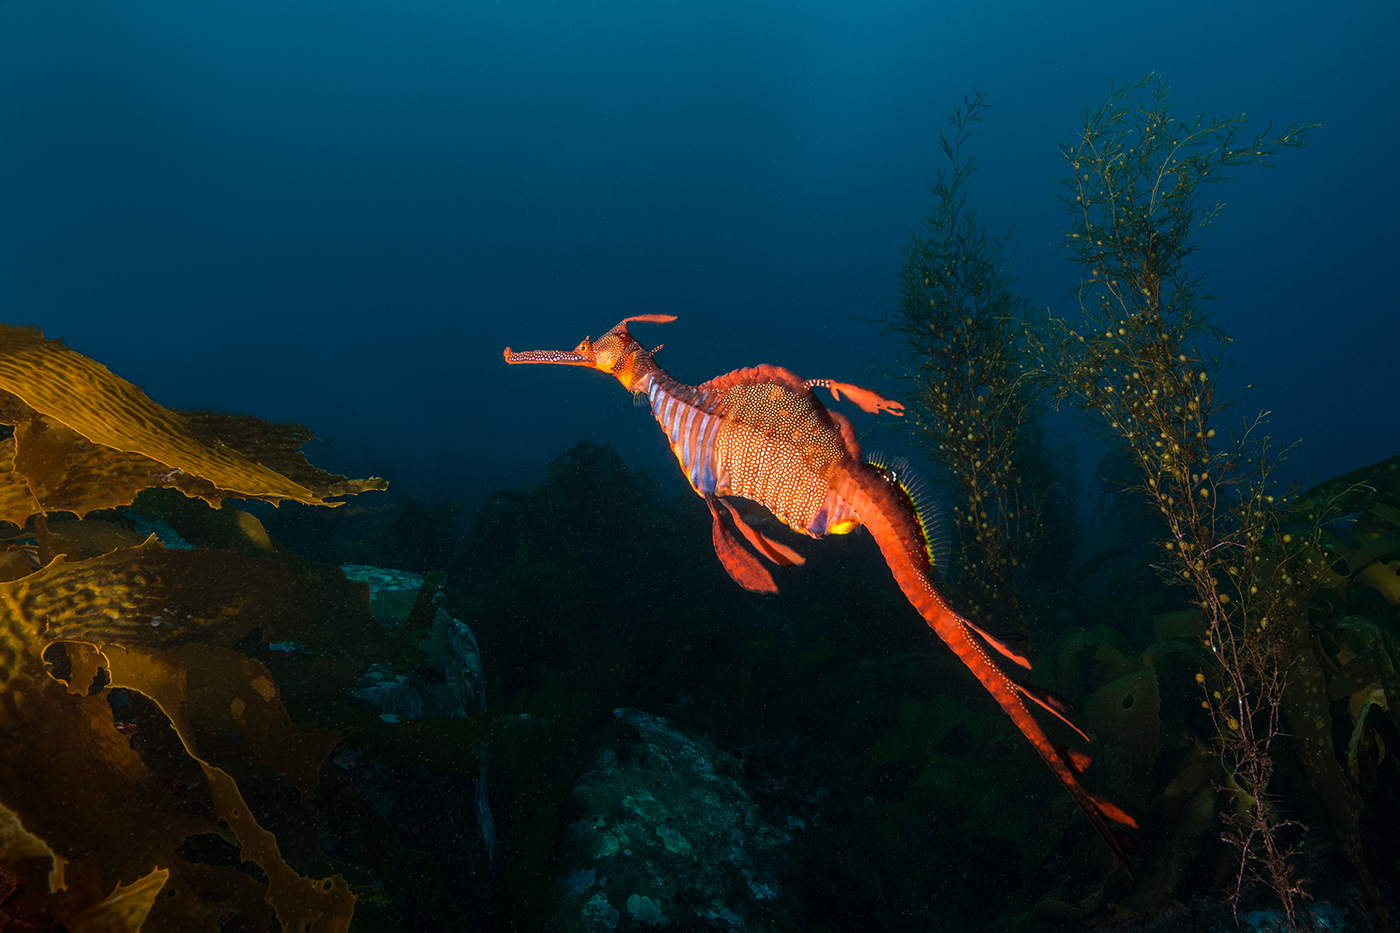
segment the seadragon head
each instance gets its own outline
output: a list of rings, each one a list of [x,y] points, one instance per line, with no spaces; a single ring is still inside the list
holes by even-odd
[[[503,356],[509,364],[538,363],[589,367],[614,376],[630,391],[634,383],[653,367],[651,357],[655,350],[648,352],[630,333],[627,326],[629,322],[666,323],[676,320],[674,315],[650,314],[626,318],[597,340],[586,337],[571,351],[546,350],[534,351],[514,351],[507,347]]]

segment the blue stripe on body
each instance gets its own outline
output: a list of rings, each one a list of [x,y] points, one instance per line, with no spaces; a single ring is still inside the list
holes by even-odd
[[[692,472],[692,484],[701,494],[712,495],[716,488],[716,474],[713,458],[713,444],[718,432],[720,419],[711,415],[704,415],[699,434],[696,467]]]
[[[688,472],[693,472],[693,465],[690,428],[698,410],[690,406],[686,406],[685,417],[681,421],[680,437],[682,438],[682,466]]]
[[[683,469],[694,488],[702,494],[713,494],[718,484],[718,473],[714,459],[714,446],[722,419],[703,411],[703,404],[708,397],[707,393],[700,393],[692,404],[666,392],[658,383],[653,382],[648,392],[653,414],[677,451]],[[692,442],[691,430],[697,416],[701,421]]]
[[[698,488],[700,477],[704,468],[704,461],[702,445],[703,435],[708,423],[708,416],[703,413],[699,413],[700,422],[696,432],[695,445],[687,462],[686,467],[687,476],[692,486]],[[691,436],[687,430],[687,440]]]
[[[703,457],[700,444],[707,422],[707,415],[698,409],[692,408],[696,416],[688,418],[685,432],[687,457],[685,465],[685,469],[692,486],[696,485],[703,466]],[[692,425],[695,429],[692,436]]]
[[[668,431],[670,440],[674,448],[679,443],[681,418],[680,416],[683,412],[683,403],[676,401],[668,413],[669,417],[669,422]]]
[[[674,420],[673,415],[678,401],[673,396],[668,396],[667,401],[663,409],[662,420],[661,418],[663,428],[667,433],[674,444]]]

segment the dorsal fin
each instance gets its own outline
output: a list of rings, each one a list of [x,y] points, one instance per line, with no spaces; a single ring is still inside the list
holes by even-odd
[[[931,566],[944,578],[948,576],[951,548],[951,541],[937,496],[929,490],[919,475],[911,469],[909,460],[904,457],[890,457],[881,451],[864,455],[865,462],[882,470],[890,480],[902,490],[907,503],[912,509],[922,532],[924,550]]]
[[[700,385],[697,389],[723,394],[725,390],[735,385],[750,385],[773,384],[784,386],[797,393],[810,396],[820,404],[804,380],[784,367],[768,364],[739,369],[714,378]]]

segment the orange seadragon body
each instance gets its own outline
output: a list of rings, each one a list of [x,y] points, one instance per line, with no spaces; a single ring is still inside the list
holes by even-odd
[[[761,592],[777,592],[775,583],[754,552],[779,565],[801,564],[803,557],[745,524],[727,500],[734,496],[760,503],[789,527],[815,538],[865,525],[875,539],[900,588],[925,621],[975,675],[1039,753],[1122,862],[1128,866],[1135,820],[1117,806],[1088,792],[1076,779],[1090,759],[1051,740],[1024,704],[1028,698],[1072,726],[1054,695],[1011,679],[988,652],[988,647],[1024,668],[1031,665],[1022,655],[952,611],[930,576],[930,550],[916,508],[889,470],[865,461],[849,420],[825,407],[812,390],[820,386],[870,412],[888,411],[901,416],[903,406],[866,389],[828,380],[803,380],[784,368],[768,365],[739,370],[692,387],[670,377],[626,328],[630,321],[661,323],[675,320],[667,314],[627,318],[598,340],[585,339],[572,351],[504,351],[508,363],[546,363],[587,366],[614,375],[629,391],[646,397],[691,485],[710,508],[715,549],[726,570],[742,587]],[[752,549],[746,548],[726,526],[725,513]]]

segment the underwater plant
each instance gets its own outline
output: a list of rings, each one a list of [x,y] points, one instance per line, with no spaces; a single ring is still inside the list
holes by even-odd
[[[1336,849],[1352,870],[1377,930],[1391,928],[1381,880],[1395,875],[1400,823],[1395,801],[1400,799],[1400,765],[1388,750],[1400,746],[1400,656],[1400,455],[1327,481],[1292,498],[1281,518],[1284,527],[1322,528],[1308,554],[1318,563],[1316,587],[1308,609],[1307,624],[1296,631],[1294,661],[1285,698],[1287,724],[1297,759],[1319,803],[1311,818],[1329,824]]]
[[[905,426],[927,454],[950,478],[955,500],[951,510],[962,562],[954,590],[960,606],[973,617],[992,619],[1002,626],[1019,625],[1021,591],[1029,562],[1040,540],[1042,493],[1026,481],[1020,460],[1028,453],[1027,440],[1045,406],[1039,386],[1027,378],[1024,330],[1031,306],[1007,272],[1006,236],[993,236],[968,204],[964,185],[977,169],[976,157],[963,150],[988,106],[984,93],[977,92],[949,117],[950,132],[940,132],[940,146],[948,162],[928,185],[935,199],[934,209],[904,247],[896,307],[884,314],[882,336],[895,336],[901,347],[893,370],[907,393],[910,418]]]
[[[1192,274],[1187,261],[1200,246],[1196,233],[1215,222],[1221,205],[1203,206],[1201,185],[1220,182],[1229,169],[1255,163],[1266,165],[1279,148],[1304,146],[1312,125],[1291,124],[1276,134],[1271,126],[1250,138],[1240,137],[1244,116],[1176,118],[1165,82],[1150,77],[1112,91],[1106,105],[1088,110],[1077,140],[1060,148],[1073,173],[1064,183],[1063,208],[1072,220],[1066,243],[1081,270],[1076,321],[1047,315],[1032,336],[1045,382],[1082,412],[1095,430],[1126,451],[1142,477],[1125,490],[1144,497],[1163,522],[1159,569],[1188,590],[1203,619],[1203,641],[1215,663],[1196,676],[1234,796],[1227,837],[1239,850],[1239,869],[1232,901],[1236,908],[1251,878],[1262,880],[1276,894],[1293,925],[1302,888],[1284,830],[1292,824],[1271,804],[1272,748],[1284,733],[1282,719],[1296,637],[1321,565],[1308,550],[1316,534],[1289,535],[1278,528],[1284,497],[1271,478],[1280,458],[1268,439],[1259,437],[1262,415],[1229,441],[1218,435],[1231,398],[1216,385],[1227,337],[1209,321],[1201,277]]]
[[[9,427],[0,443],[0,518],[13,524],[0,553],[0,905],[0,926],[78,931],[216,929],[221,923],[251,929],[346,930],[356,903],[347,875],[364,891],[374,889],[363,871],[325,857],[301,803],[317,786],[320,766],[342,735],[309,723],[308,709],[354,685],[370,661],[406,651],[376,631],[365,584],[352,583],[339,569],[310,565],[276,545],[254,516],[223,503],[225,498],[330,505],[328,497],[384,488],[380,479],[351,480],[317,470],[296,449],[311,436],[304,428],[245,417],[165,409],[101,365],[32,330],[0,325],[0,422]],[[275,672],[286,662],[298,668],[290,682]],[[134,526],[157,526],[172,546]],[[187,496],[200,514],[181,511]]]

